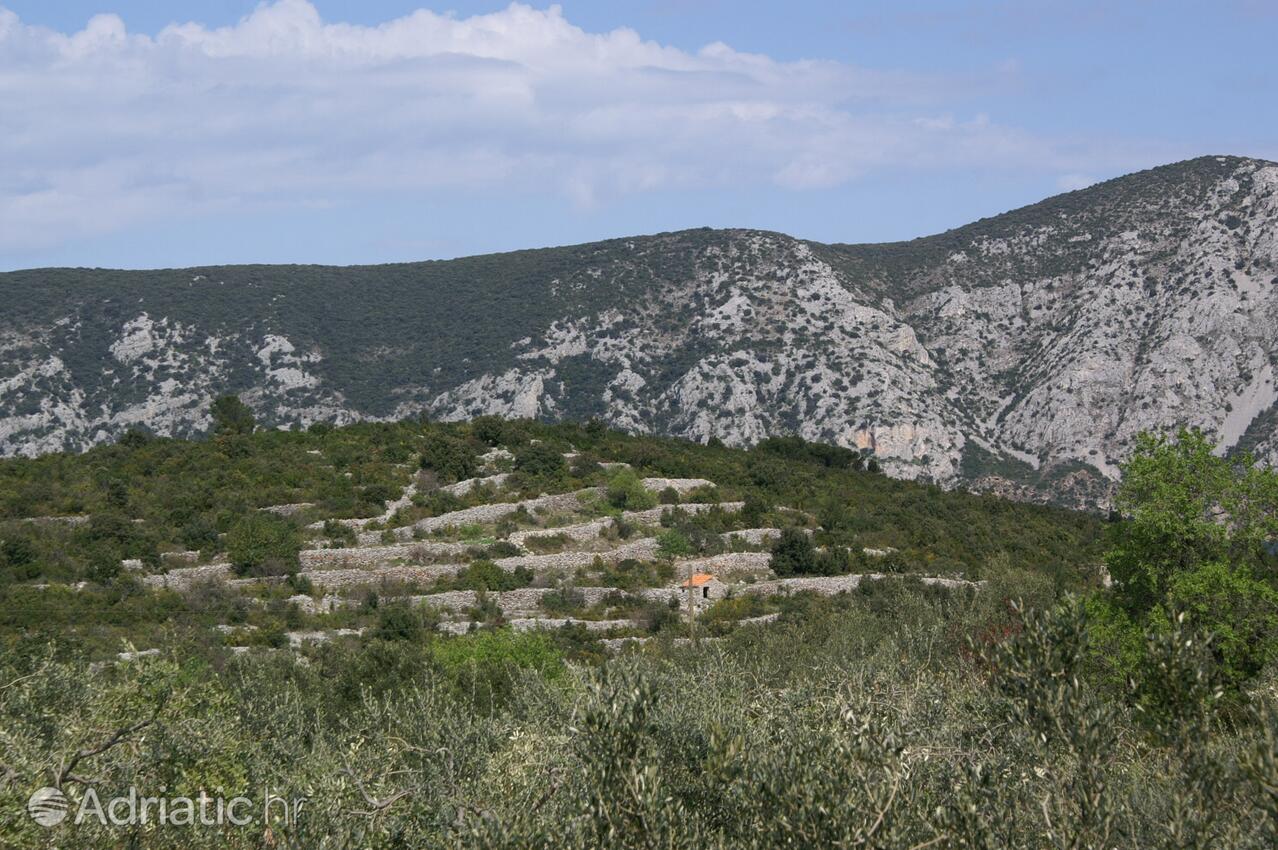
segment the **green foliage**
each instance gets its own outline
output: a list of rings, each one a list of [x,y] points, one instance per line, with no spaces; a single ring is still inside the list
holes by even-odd
[[[433,632],[437,621],[428,608],[414,608],[402,602],[378,607],[377,612],[377,622],[372,631],[372,637],[379,640],[400,641],[421,641]]]
[[[1211,636],[1211,647],[1219,662],[1226,681],[1236,688],[1260,672],[1266,664],[1278,657],[1278,592],[1270,582],[1255,578],[1247,565],[1232,566],[1217,562],[1209,562],[1176,574],[1168,590],[1167,607],[1203,633]]]
[[[458,573],[448,582],[446,589],[484,591],[494,592],[512,590],[528,586],[532,582],[533,574],[525,568],[508,571],[502,569],[490,560],[476,560]]]
[[[307,650],[305,665],[284,653],[261,651],[208,663],[209,648],[176,641],[160,656],[91,670],[67,648],[40,635],[6,642],[0,662],[0,726],[5,732],[6,783],[0,790],[0,843],[15,847],[44,846],[52,835],[23,809],[30,790],[50,781],[72,752],[97,751],[80,765],[100,795],[124,793],[131,784],[193,794],[203,788],[309,797],[300,822],[271,824],[271,840],[284,847],[648,847],[866,847],[1272,847],[1278,833],[1272,789],[1278,786],[1278,705],[1270,688],[1257,691],[1255,708],[1222,725],[1196,707],[1202,694],[1190,655],[1166,656],[1166,704],[1183,706],[1184,728],[1137,713],[1088,678],[1088,619],[1075,603],[1010,616],[1008,634],[974,653],[953,637],[982,628],[989,610],[983,601],[919,593],[904,584],[878,595],[787,599],[781,623],[738,631],[698,650],[667,647],[662,639],[594,668],[566,664],[556,635],[494,629],[448,639],[412,637],[414,625],[387,614],[389,633],[364,645],[335,642]],[[134,844],[153,850],[246,850],[263,846],[263,830],[157,829],[137,834]],[[59,846],[117,846],[120,829],[60,826]],[[761,603],[731,600],[714,607],[745,614]],[[258,639],[263,647],[281,645],[284,632],[270,627]],[[0,616],[12,617],[27,606],[6,598]],[[145,721],[145,725],[97,752],[115,733]],[[54,604],[88,611],[67,591]],[[66,782],[74,805],[85,787]]]
[[[568,473],[568,466],[561,450],[546,442],[537,442],[519,448],[515,453],[514,468],[524,481],[533,486],[554,486],[563,482]]]
[[[350,526],[330,519],[324,521],[323,528],[323,533],[325,537],[336,544],[348,546],[354,546],[358,540],[354,529]]]
[[[471,432],[476,439],[491,447],[496,447],[507,441],[506,437],[507,429],[505,420],[495,416],[481,416],[471,420]]]
[[[790,461],[817,464],[824,467],[838,469],[859,469],[862,464],[861,454],[854,450],[828,444],[807,442],[799,436],[767,437],[756,444],[755,450],[771,454]]]
[[[1117,504],[1123,519],[1113,528],[1113,544],[1105,559],[1115,581],[1115,598],[1131,616],[1136,626],[1166,630],[1182,619],[1202,637],[1210,636],[1212,651],[1227,686],[1235,690],[1278,656],[1278,591],[1267,545],[1278,533],[1278,474],[1244,454],[1229,458],[1215,456],[1211,442],[1198,430],[1182,430],[1174,441],[1162,436],[1140,435],[1133,457],[1125,464]]]
[[[626,468],[619,471],[609,480],[606,490],[607,501],[614,508],[620,510],[645,510],[656,506],[657,501],[653,494],[644,487],[639,477],[632,469]]]
[[[1240,566],[1258,566],[1264,556],[1264,543],[1278,535],[1278,474],[1256,464],[1249,454],[1226,458],[1214,455],[1212,443],[1199,430],[1182,430],[1174,441],[1162,436],[1140,434],[1131,458],[1123,467],[1123,479],[1115,504],[1124,520],[1115,526],[1114,541],[1106,560],[1122,600],[1134,611],[1148,610],[1164,600],[1176,576],[1211,561]]]
[[[438,432],[431,432],[426,438],[421,456],[421,466],[436,473],[442,483],[450,483],[474,477],[478,469],[478,453],[467,441]]]
[[[801,529],[788,528],[782,530],[780,537],[772,544],[770,566],[778,576],[812,575],[818,573],[818,562],[811,536]]]
[[[251,409],[235,395],[224,395],[217,398],[211,406],[211,414],[213,422],[213,433],[218,436],[240,436],[251,434],[255,429],[256,421]],[[142,443],[132,438],[127,446],[135,448]]]
[[[301,537],[297,526],[293,523],[263,512],[254,512],[236,522],[227,533],[226,544],[231,563],[238,575],[245,576],[260,576],[283,575],[296,572],[298,568],[298,553],[301,547]]]
[[[510,698],[522,671],[533,671],[550,682],[561,677],[566,673],[562,657],[550,638],[542,633],[518,633],[505,629],[481,631],[452,640],[433,642],[430,651],[432,660],[449,680],[454,692],[472,701],[476,709],[486,713],[506,703]]]
[[[658,536],[658,552],[661,557],[671,559],[692,554],[693,548],[686,535],[679,530],[674,528],[663,530]]]

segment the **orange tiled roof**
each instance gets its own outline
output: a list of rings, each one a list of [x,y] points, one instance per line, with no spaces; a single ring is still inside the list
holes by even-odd
[[[682,588],[695,587],[700,587],[715,579],[712,574],[704,573],[696,573],[689,579],[681,584]]]

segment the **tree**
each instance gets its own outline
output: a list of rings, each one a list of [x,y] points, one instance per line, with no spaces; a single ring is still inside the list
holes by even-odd
[[[546,442],[537,442],[519,448],[515,453],[514,468],[525,480],[548,483],[555,483],[561,481],[569,471],[563,453]]]
[[[678,529],[668,529],[661,532],[658,536],[658,553],[661,557],[672,558],[693,554],[693,547],[685,534]]]
[[[837,494],[832,494],[821,503],[818,514],[818,522],[823,529],[828,532],[835,532],[847,524],[849,516],[846,502]]]
[[[1267,548],[1278,533],[1278,473],[1257,465],[1247,452],[1231,457],[1217,456],[1209,439],[1198,429],[1182,429],[1174,440],[1162,435],[1140,434],[1133,455],[1122,467],[1123,477],[1115,503],[1120,519],[1114,527],[1106,562],[1114,582],[1114,599],[1137,627],[1165,631],[1182,618],[1188,626],[1212,636],[1212,652],[1227,683],[1237,686],[1278,655],[1278,594]]]
[[[778,576],[810,575],[818,572],[818,564],[815,549],[810,536],[802,529],[786,527],[772,547],[770,566]]]
[[[772,506],[756,492],[752,491],[745,495],[743,507],[740,513],[743,526],[747,528],[762,527],[765,516],[772,510]]]
[[[421,467],[435,472],[441,481],[453,482],[474,477],[478,469],[477,454],[470,444],[465,441],[444,434],[434,433],[427,437],[421,458]]]
[[[377,639],[391,641],[420,641],[435,625],[423,610],[412,608],[402,602],[381,607],[378,611],[377,624],[372,630],[372,636]]]
[[[119,445],[126,448],[133,449],[144,447],[154,439],[153,435],[142,426],[135,425],[128,428],[119,439]]]
[[[298,553],[301,547],[301,536],[296,524],[265,512],[253,512],[236,522],[227,533],[226,540],[228,554],[235,572],[242,576],[260,576],[292,574],[299,568]]]
[[[1115,504],[1122,521],[1115,525],[1106,561],[1121,601],[1132,612],[1143,612],[1164,601],[1177,576],[1214,562],[1264,571],[1265,545],[1278,534],[1278,473],[1256,465],[1249,453],[1229,458],[1215,456],[1210,440],[1198,429],[1182,429],[1174,441],[1163,435],[1140,434],[1132,458],[1122,466],[1122,480]]]
[[[474,418],[471,422],[471,433],[478,439],[487,445],[494,447],[500,445],[504,438],[506,429],[504,420],[497,416],[486,415]]]
[[[251,409],[235,395],[223,395],[214,401],[211,408],[211,414],[213,422],[213,433],[218,436],[234,436],[251,434],[255,428],[255,419]]]

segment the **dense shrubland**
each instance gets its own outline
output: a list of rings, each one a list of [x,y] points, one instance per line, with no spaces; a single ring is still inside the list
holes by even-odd
[[[1126,470],[1116,521],[897,482],[855,467],[858,456],[785,442],[750,452],[615,434],[598,427],[481,420],[457,425],[405,423],[288,433],[224,432],[202,444],[140,438],[85,454],[0,463],[5,509],[0,647],[0,846],[337,847],[1271,847],[1278,839],[1278,672],[1274,669],[1277,478],[1244,458],[1217,459],[1199,433],[1144,440]],[[708,609],[690,646],[675,611],[658,603],[628,613],[648,623],[656,641],[609,658],[579,623],[551,632],[516,633],[504,628],[440,637],[430,612],[371,594],[330,625],[362,624],[364,639],[232,656],[209,632],[214,624],[256,623],[250,646],[275,649],[310,616],[284,604],[305,576],[272,587],[251,612],[232,594],[151,592],[108,565],[126,555],[162,570],[161,552],[197,537],[247,573],[289,571],[297,525],[256,508],[306,501],[369,517],[393,494],[410,474],[456,478],[491,446],[511,447],[513,485],[521,492],[599,485],[602,512],[657,504],[638,476],[710,478],[725,499],[743,499],[742,527],[786,526],[772,553],[775,571],[799,575],[874,570],[902,573],[836,596],[730,597]],[[74,804],[86,795],[223,793],[309,798],[300,822],[242,827],[39,827],[24,814],[25,797],[42,784],[63,788]],[[717,550],[724,513],[690,514],[671,503],[661,519],[661,546],[678,555]],[[480,590],[474,620],[495,621],[485,594],[527,585],[532,574],[500,570],[483,556],[433,590]],[[909,573],[960,572],[985,584],[951,590],[925,585]],[[546,598],[550,611],[581,612],[584,601],[566,586]],[[618,588],[669,563],[609,567]],[[128,639],[163,652],[103,665]],[[24,516],[89,514],[83,525],[18,522]],[[778,613],[770,625],[735,627],[739,618]],[[598,460],[626,460],[636,471],[606,472]],[[868,546],[897,551],[865,562]],[[78,591],[44,581],[87,581]]]
[[[1057,604],[1049,583],[1009,571],[981,593],[945,594],[895,582],[837,599],[788,599],[781,622],[696,648],[660,648],[597,665],[566,665],[554,638],[497,631],[433,642],[411,623],[387,618],[386,632],[363,646],[322,646],[302,666],[286,654],[213,661],[182,644],[157,657],[87,673],[82,664],[56,660],[44,646],[14,646],[0,663],[5,788],[0,793],[0,833],[6,846],[39,846],[51,835],[77,846],[206,847],[919,847],[1266,847],[1278,840],[1274,681],[1268,674],[1227,700],[1200,674],[1210,662],[1186,649],[1183,633],[1151,641],[1147,665],[1173,673],[1161,679],[1163,714],[1149,714],[1131,694],[1096,675],[1082,605],[1069,599]],[[218,788],[310,797],[300,823],[225,829],[82,827],[45,833],[21,809],[30,789],[54,781],[71,753],[95,748],[120,729],[135,730],[79,768],[102,796],[130,786],[177,795]],[[1005,603],[1008,591],[1023,590],[1037,613],[1020,614]],[[74,804],[86,791],[79,779],[61,779]]]

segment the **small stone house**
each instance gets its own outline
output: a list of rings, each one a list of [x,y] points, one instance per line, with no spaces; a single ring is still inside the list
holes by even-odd
[[[692,594],[694,600],[700,605],[726,596],[728,587],[713,574],[705,573],[696,573],[680,584],[681,591]]]

